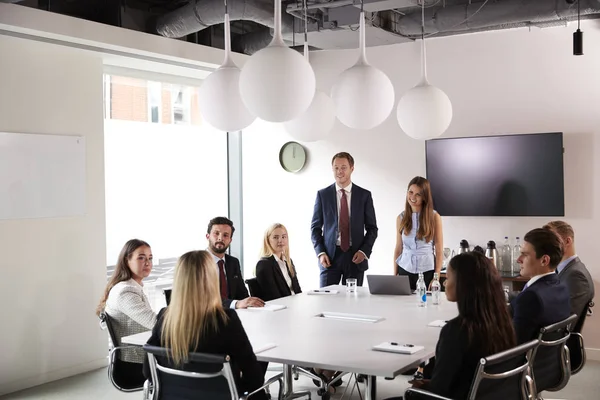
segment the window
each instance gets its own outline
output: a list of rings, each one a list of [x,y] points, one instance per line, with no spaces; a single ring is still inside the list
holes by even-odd
[[[162,86],[160,82],[149,81],[147,82],[148,94],[148,115],[149,117],[148,122],[157,123],[161,122],[162,100]]]
[[[174,124],[182,124],[189,125],[191,120],[191,91],[189,87],[183,87],[179,85],[172,85],[171,92],[171,98],[172,102],[171,106],[172,114],[172,119]]]

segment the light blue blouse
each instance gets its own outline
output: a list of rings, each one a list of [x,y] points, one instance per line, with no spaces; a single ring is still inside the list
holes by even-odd
[[[434,248],[434,241],[427,242],[423,239],[415,238],[419,228],[419,213],[412,213],[412,229],[407,236],[403,230],[402,235],[403,251],[396,261],[399,266],[408,272],[416,274],[420,272],[426,272],[435,269]],[[401,219],[404,213],[404,211],[400,215]]]

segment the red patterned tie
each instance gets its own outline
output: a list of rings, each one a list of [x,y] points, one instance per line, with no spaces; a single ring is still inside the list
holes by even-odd
[[[340,213],[339,220],[340,242],[340,246],[341,250],[345,252],[349,250],[350,246],[350,227],[349,214],[348,203],[346,195],[346,191],[342,188],[341,192]]]
[[[220,290],[221,296],[223,299],[227,298],[227,283],[224,268],[224,262],[223,260],[219,260],[217,264],[218,264],[219,270]]]

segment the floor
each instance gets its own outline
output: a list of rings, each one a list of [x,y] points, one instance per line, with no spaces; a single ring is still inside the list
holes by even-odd
[[[123,393],[116,390],[108,381],[106,369],[101,369],[32,388],[0,397],[0,400],[79,400],[87,399],[92,400],[129,400],[142,398],[141,392],[129,393]],[[567,387],[563,391],[552,393],[544,393],[545,400],[556,399],[573,400],[598,399],[600,391],[600,362],[589,360],[584,369],[578,374],[572,377]],[[402,394],[407,385],[408,377],[400,376],[391,381],[381,379],[377,379],[378,391],[377,400]],[[316,388],[308,378],[301,377],[294,385],[296,390],[304,390],[309,389],[313,391],[312,400],[319,399],[316,393]],[[341,399],[348,379],[344,378],[345,383],[331,399]],[[349,388],[344,399],[359,399],[358,394],[355,390],[351,398]],[[276,384],[273,388],[272,393],[277,393]],[[269,375],[276,372],[268,371]]]

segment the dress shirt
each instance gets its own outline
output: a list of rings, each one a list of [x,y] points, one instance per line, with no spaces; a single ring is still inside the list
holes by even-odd
[[[288,270],[286,261],[281,259],[275,254],[273,254],[274,258],[278,264],[280,268],[287,285],[289,287],[292,294],[293,295],[295,294],[292,287],[292,280]]]
[[[212,253],[208,248],[207,250],[211,255],[212,256],[216,266],[217,271],[217,275],[220,276],[220,273],[218,265],[218,261],[222,260],[224,264],[224,268],[226,268],[225,263],[226,263],[225,258],[225,253],[223,253],[223,257],[221,258]],[[230,306],[231,309],[235,309],[236,307],[237,300],[232,300]],[[226,269],[225,270],[225,278],[227,281],[227,276]]]
[[[555,271],[554,271],[543,274],[537,275],[533,277],[529,280],[525,286],[524,290],[532,285],[538,280],[545,276],[553,274],[555,274]]]
[[[565,267],[573,260],[578,257],[576,254],[570,257],[565,260],[561,261],[558,265],[556,269],[556,273],[559,274],[560,274]]]

